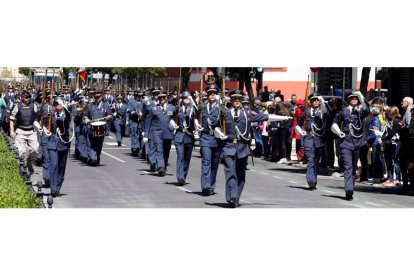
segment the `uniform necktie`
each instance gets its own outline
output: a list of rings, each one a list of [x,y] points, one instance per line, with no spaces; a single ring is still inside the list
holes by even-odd
[[[164,105],[161,106],[162,112],[166,111],[165,110]]]
[[[237,120],[239,116],[238,111],[238,109],[235,109],[234,112],[234,121],[238,121]]]

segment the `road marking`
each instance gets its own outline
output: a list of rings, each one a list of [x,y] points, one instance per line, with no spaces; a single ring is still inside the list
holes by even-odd
[[[106,150],[116,150],[114,149],[119,150],[130,150],[130,148],[125,147],[121,147],[107,148],[104,147],[101,149]]]
[[[114,137],[110,136],[105,136],[111,139],[116,139]]]
[[[117,144],[117,142],[104,142],[104,144],[111,146],[116,146]]]
[[[240,198],[239,202],[243,202],[249,204],[253,204],[250,202],[245,200],[241,200]]]
[[[336,192],[328,190],[321,190],[321,191],[332,194],[336,194]]]
[[[193,192],[185,188],[181,187],[175,187],[178,189],[182,190],[186,192],[192,193]]]
[[[382,207],[383,205],[372,202],[365,202],[365,203],[373,206]]]
[[[125,163],[125,161],[118,158],[110,154],[103,151],[102,152],[102,153],[120,162]]]
[[[298,183],[295,181],[289,180],[288,182],[296,184]]]
[[[272,176],[272,177],[277,179],[281,179],[281,177],[277,176]]]
[[[257,170],[251,169],[250,170],[254,172]]]
[[[258,172],[263,175],[268,175],[268,173],[262,172]]]

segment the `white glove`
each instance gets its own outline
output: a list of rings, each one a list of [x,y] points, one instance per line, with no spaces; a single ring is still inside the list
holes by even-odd
[[[199,123],[197,119],[195,119],[195,125],[196,129],[200,132],[204,130],[204,129]]]
[[[345,133],[342,132],[339,127],[337,123],[334,123],[331,127],[331,131],[335,134],[341,138],[344,138],[345,137]]]
[[[224,134],[219,127],[216,127],[214,130],[214,134],[216,138],[223,140],[227,139],[229,137],[225,135]]]
[[[383,132],[380,131],[376,129],[377,130],[374,130],[375,135],[379,137],[382,137],[383,133]]]
[[[146,137],[144,137],[143,140],[144,144],[148,142],[148,138]]]
[[[34,130],[37,132],[41,133],[42,131],[42,129],[38,121],[34,121],[33,126]]]
[[[169,125],[169,129],[172,130],[177,130],[179,127],[175,122],[173,119],[171,119]]]
[[[358,98],[360,103],[363,107],[365,109],[369,108],[368,107],[367,105],[364,97],[360,91],[355,91],[354,94],[357,95]]]
[[[295,133],[299,135],[304,136],[306,135],[306,131],[303,131],[301,127],[298,125],[295,127]]]
[[[285,121],[283,120],[293,119],[293,118],[289,116],[285,116],[279,115],[271,114],[268,116],[268,120],[269,122],[278,121]]]

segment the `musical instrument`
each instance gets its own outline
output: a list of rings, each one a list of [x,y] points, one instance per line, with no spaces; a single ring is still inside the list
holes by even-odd
[[[92,135],[94,138],[103,137],[106,135],[107,131],[107,127],[106,122],[102,121],[96,121],[91,123],[92,131]]]

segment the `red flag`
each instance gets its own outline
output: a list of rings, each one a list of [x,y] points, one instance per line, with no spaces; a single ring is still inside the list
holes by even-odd
[[[78,75],[79,73],[80,79],[81,77],[83,81],[86,81],[86,75],[87,73],[84,67],[83,68],[79,68]]]

